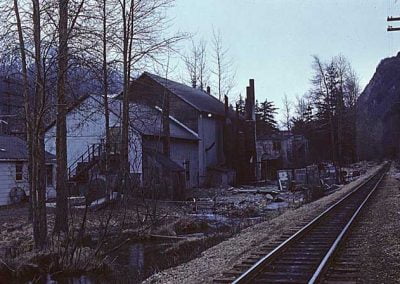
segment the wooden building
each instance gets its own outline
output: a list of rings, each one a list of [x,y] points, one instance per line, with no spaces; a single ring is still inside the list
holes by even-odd
[[[29,195],[28,166],[28,154],[26,142],[18,137],[5,135],[0,135],[0,206],[15,203],[21,201]],[[47,198],[55,197],[55,157],[46,151],[46,194]]]

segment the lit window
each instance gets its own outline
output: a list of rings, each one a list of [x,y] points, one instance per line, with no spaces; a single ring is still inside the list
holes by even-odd
[[[23,178],[23,163],[21,162],[16,162],[15,167],[15,177],[16,181],[21,181]]]

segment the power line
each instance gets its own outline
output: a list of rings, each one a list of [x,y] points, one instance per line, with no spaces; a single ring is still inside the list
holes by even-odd
[[[400,17],[396,17],[388,16],[387,18],[387,22],[395,22],[400,21]],[[388,32],[395,31],[400,31],[400,27],[394,27],[390,25],[388,25],[387,30]]]

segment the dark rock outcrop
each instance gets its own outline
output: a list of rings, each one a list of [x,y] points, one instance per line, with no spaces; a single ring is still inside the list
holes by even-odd
[[[382,60],[378,66],[374,75],[359,98],[357,104],[357,148],[359,159],[369,159],[395,158],[399,157],[400,131],[400,53],[396,56]]]

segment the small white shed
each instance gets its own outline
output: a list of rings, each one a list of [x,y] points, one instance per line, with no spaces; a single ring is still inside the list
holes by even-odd
[[[29,196],[28,177],[28,156],[27,145],[24,140],[14,136],[0,135],[0,206],[11,204],[20,201],[25,197]],[[48,198],[55,196],[55,163],[54,156],[46,152],[46,192]]]

